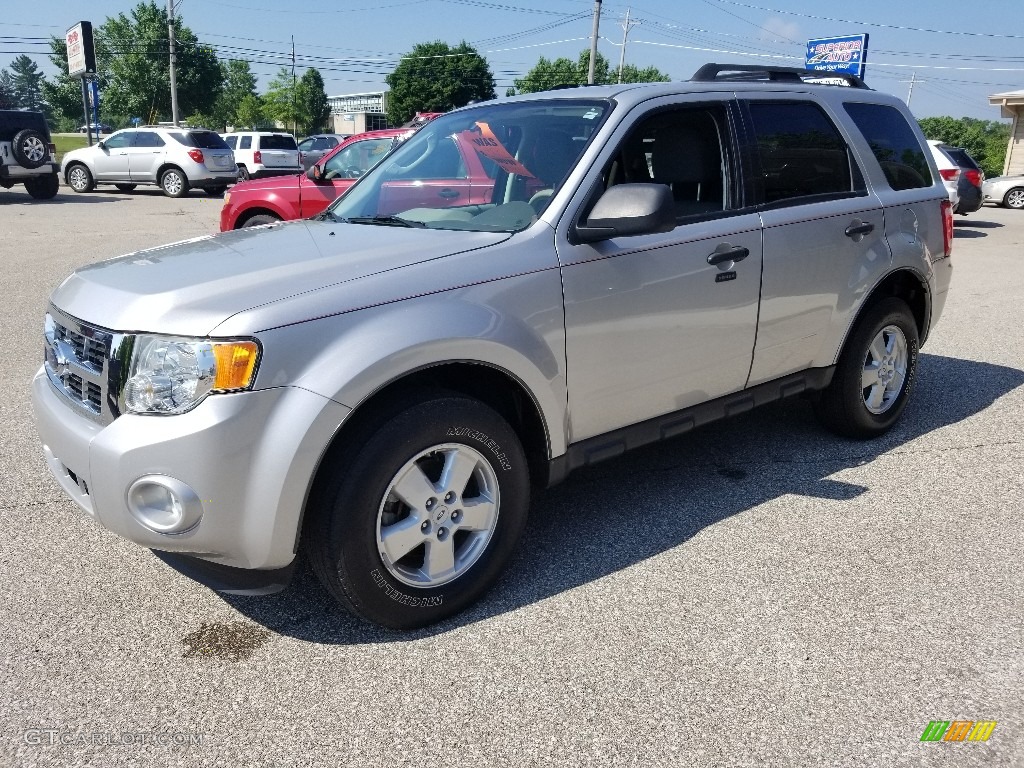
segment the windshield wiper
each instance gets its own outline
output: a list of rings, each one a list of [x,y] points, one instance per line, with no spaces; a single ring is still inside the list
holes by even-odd
[[[346,218],[338,220],[346,223],[412,227],[417,228],[423,228],[427,225],[423,222],[405,219],[397,216],[391,215],[387,216],[357,217]]]
[[[326,209],[322,212],[310,218],[316,221],[323,221],[329,219],[336,222],[341,221],[338,217],[334,215],[332,211],[328,209]]]

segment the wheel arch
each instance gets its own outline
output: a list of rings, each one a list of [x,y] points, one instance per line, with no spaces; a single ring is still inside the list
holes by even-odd
[[[283,221],[287,220],[280,211],[262,201],[262,205],[255,205],[244,209],[236,215],[233,228],[238,229],[242,228],[248,220],[256,216],[263,215],[269,215]]]
[[[187,174],[181,166],[173,162],[166,161],[159,166],[156,175],[156,180],[159,185],[165,172],[171,169],[179,171],[185,179],[187,183],[190,183]]]
[[[908,305],[914,318],[918,331],[920,346],[924,344],[927,338],[931,322],[931,307],[932,303],[931,292],[927,279],[916,271],[909,268],[902,268],[886,274],[871,290],[861,305],[847,330],[837,355],[841,354],[851,334],[867,311],[885,298],[899,298]]]

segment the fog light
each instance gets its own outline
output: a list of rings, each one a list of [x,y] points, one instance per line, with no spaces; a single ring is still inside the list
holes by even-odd
[[[138,479],[128,488],[126,501],[129,511],[143,525],[153,531],[163,534],[176,534],[185,532],[195,526],[199,521],[203,513],[202,503],[197,494],[185,483],[170,477],[158,475],[150,475]]]

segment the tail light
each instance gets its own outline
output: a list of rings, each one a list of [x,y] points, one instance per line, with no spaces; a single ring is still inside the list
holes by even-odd
[[[940,169],[939,172],[941,177],[946,181],[952,181],[956,180],[960,173],[960,169],[956,168],[949,169]]]
[[[48,149],[51,156],[55,157],[56,155],[56,147],[54,143],[49,143],[48,145]]]
[[[963,172],[970,183],[975,186],[980,187],[982,183],[982,175],[980,171],[976,169],[968,169]]]
[[[952,253],[952,248],[954,232],[952,203],[948,199],[941,201],[941,209],[944,243],[944,253],[945,257],[950,257]]]
[[[254,163],[258,164],[262,164],[262,158],[261,151],[257,150],[253,154]]]
[[[197,149],[191,149],[187,151],[189,156],[194,162],[200,164],[204,163],[204,156],[201,150]]]

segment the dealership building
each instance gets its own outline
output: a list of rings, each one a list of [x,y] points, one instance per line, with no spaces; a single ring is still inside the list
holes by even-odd
[[[387,92],[380,91],[376,92],[343,95],[327,97],[331,109],[334,132],[344,134],[354,134],[388,127],[386,115],[387,109]]]
[[[1003,171],[1003,175],[1019,175],[1024,174],[1024,90],[989,95],[989,103],[1000,108],[1002,117],[1012,119],[1012,128]]]

